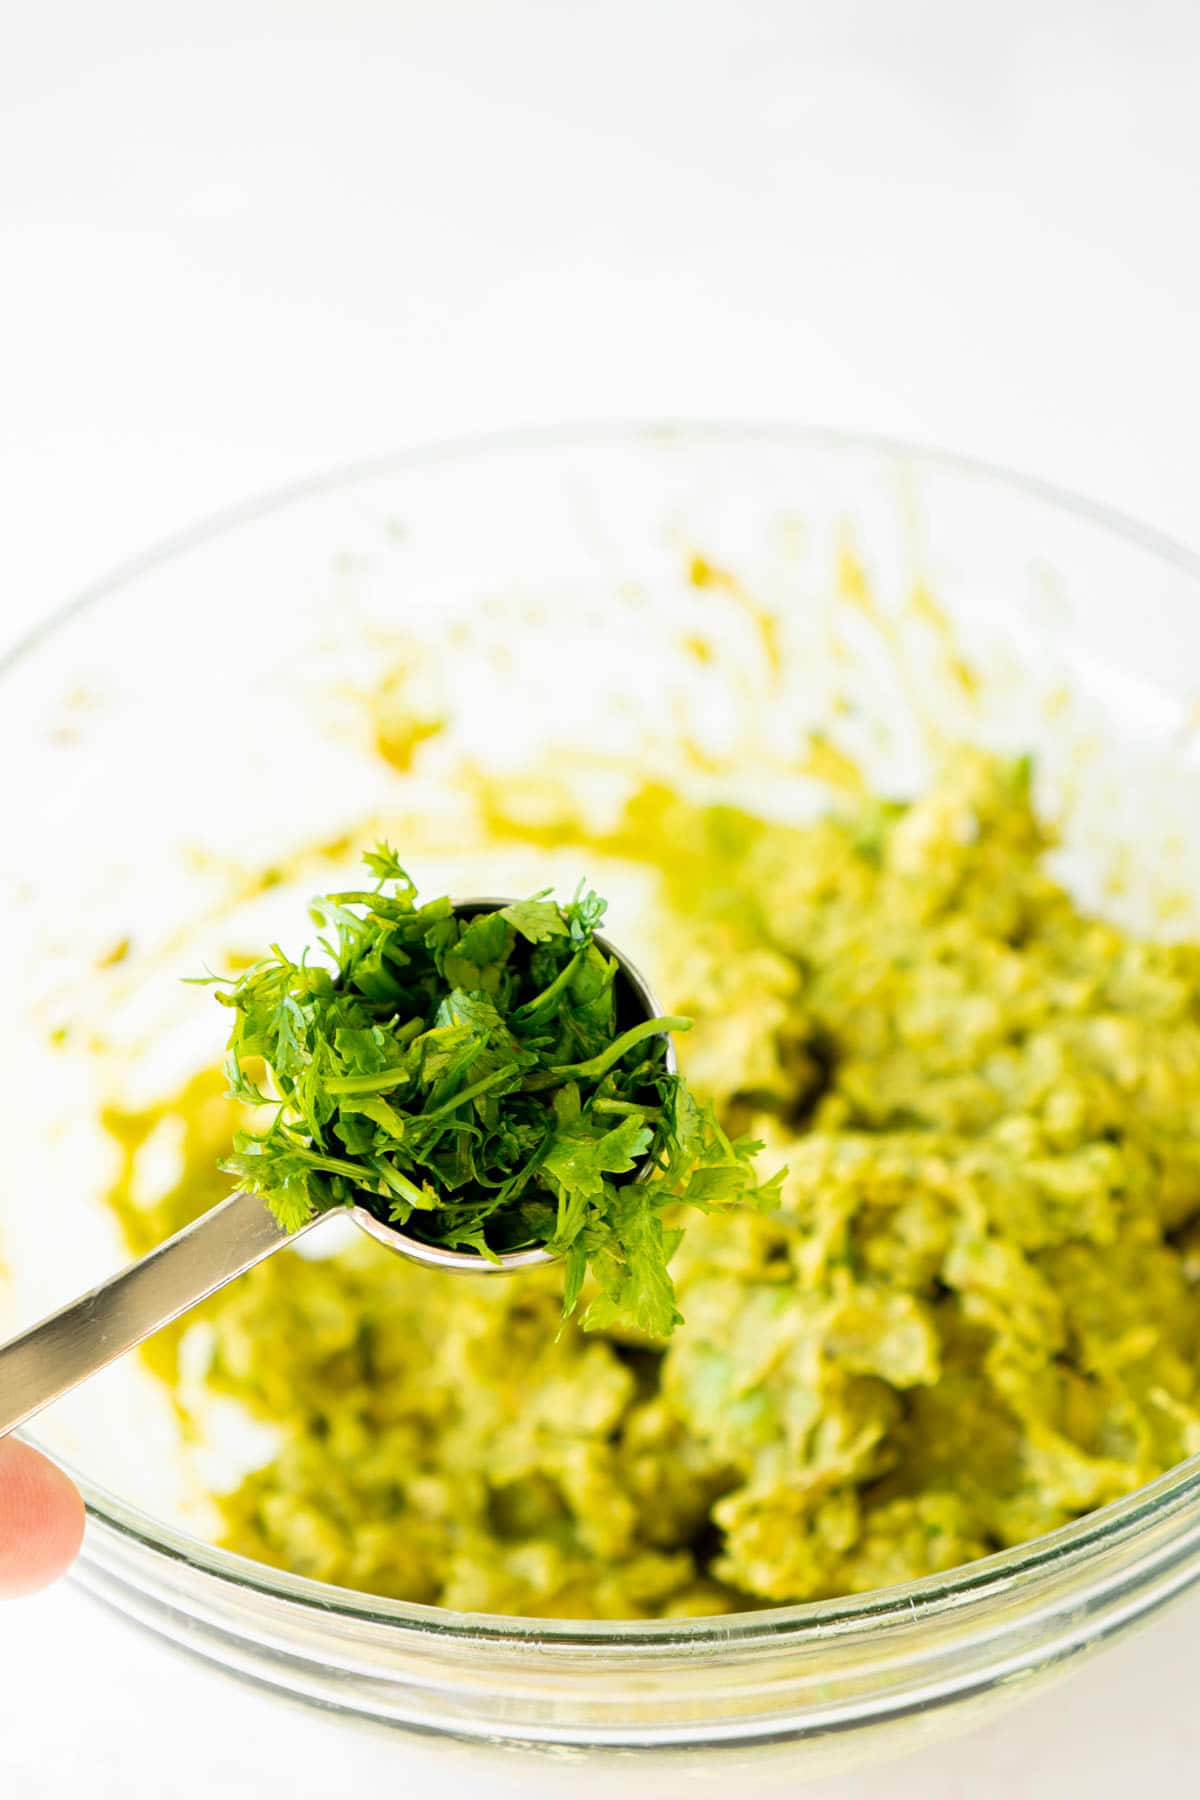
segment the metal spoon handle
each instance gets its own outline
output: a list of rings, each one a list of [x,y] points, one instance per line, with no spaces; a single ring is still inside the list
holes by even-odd
[[[262,1198],[240,1190],[131,1265],[0,1347],[0,1438],[20,1426],[34,1414],[298,1235],[284,1232]]]

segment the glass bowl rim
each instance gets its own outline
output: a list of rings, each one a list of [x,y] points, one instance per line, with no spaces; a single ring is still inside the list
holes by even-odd
[[[516,1642],[548,1649],[622,1651],[694,1649],[707,1641],[725,1648],[802,1640],[891,1622],[908,1624],[949,1607],[977,1606],[1016,1583],[1087,1564],[1094,1554],[1129,1543],[1146,1521],[1159,1521],[1200,1497],[1199,1453],[1130,1494],[1047,1534],[939,1575],[859,1595],[682,1620],[557,1620],[470,1613],[365,1594],[277,1569],[212,1545],[127,1503],[59,1456],[58,1460],[82,1492],[90,1520],[151,1555],[246,1592],[366,1625],[393,1627],[460,1643]],[[459,435],[345,462],[214,511],[119,563],[19,636],[0,657],[0,683],[20,676],[21,663],[79,615],[118,595],[126,586],[215,539],[303,503],[374,478],[497,454],[613,446],[780,448],[888,458],[979,482],[1045,505],[1117,537],[1200,583],[1200,554],[1153,526],[1053,483],[989,461],[894,436],[775,421],[685,418],[668,420],[587,420]]]

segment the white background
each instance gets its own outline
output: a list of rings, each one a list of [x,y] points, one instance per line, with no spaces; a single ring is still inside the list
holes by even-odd
[[[579,417],[743,415],[862,427],[969,451],[1078,488],[1197,544],[1196,421],[1200,414],[1200,9],[1190,0],[459,0],[208,0],[207,5],[42,2],[0,13],[0,641],[128,553],[223,503],[339,460],[478,428]],[[67,1589],[0,1615],[0,1787],[7,1796],[327,1796],[354,1788],[434,1792],[424,1750],[364,1739],[170,1658]],[[1200,1753],[1200,1605],[1191,1603],[982,1735],[895,1766],[807,1789],[818,1798],[1191,1795]],[[516,1794],[520,1778],[501,1771],[489,1791]]]

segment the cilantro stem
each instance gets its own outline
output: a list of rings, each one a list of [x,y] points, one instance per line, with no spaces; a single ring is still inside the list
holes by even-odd
[[[456,1110],[462,1105],[494,1087],[512,1075],[512,1068],[501,1068],[464,1089],[437,1107],[418,1116],[421,1123],[426,1124]]]
[[[532,999],[514,1010],[510,1016],[513,1022],[529,1022],[547,1009],[566,987],[576,972],[589,945],[585,945],[575,952],[569,961],[550,984]]]
[[[635,1116],[649,1120],[659,1120],[664,1116],[662,1107],[643,1106],[635,1102],[628,1102],[600,1097],[594,1100],[591,1105],[591,1112],[609,1115]]]
[[[626,1031],[598,1055],[584,1062],[553,1067],[549,1072],[555,1077],[593,1079],[600,1079],[633,1047],[651,1037],[691,1029],[692,1019],[678,1016],[664,1016],[654,1019],[646,1020]]]
[[[438,1203],[428,1191],[419,1187],[393,1165],[389,1165],[381,1159],[376,1159],[372,1166],[373,1171],[392,1191],[400,1196],[415,1209],[426,1211],[434,1210]]]
[[[288,1134],[288,1154],[309,1167],[327,1173],[344,1175],[358,1185],[362,1184],[365,1165],[311,1151],[303,1147]]]
[[[325,1091],[335,1095],[357,1095],[382,1094],[395,1088],[411,1077],[411,1072],[406,1065],[394,1065],[374,1073],[340,1077],[327,1078],[323,1084]]]

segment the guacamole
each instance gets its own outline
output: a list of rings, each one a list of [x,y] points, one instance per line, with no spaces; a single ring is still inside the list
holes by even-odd
[[[686,1074],[731,1130],[764,1139],[772,1167],[788,1166],[779,1212],[733,1211],[693,1220],[671,1264],[684,1321],[667,1343],[616,1328],[588,1335],[562,1320],[560,1268],[478,1282],[419,1270],[365,1242],[325,1260],[278,1256],[208,1304],[200,1330],[205,1382],[277,1429],[276,1452],[219,1501],[226,1545],[261,1561],[364,1591],[488,1613],[609,1619],[706,1614],[858,1592],[934,1573],[1044,1532],[1130,1491],[1200,1448],[1200,946],[1139,941],[1080,911],[1049,873],[1026,766],[962,749],[912,804],[869,799],[845,815],[794,827],[647,788],[606,836],[580,846],[647,865],[657,897],[655,987],[696,1025],[679,1047]],[[184,1176],[170,1192],[135,1206],[137,1157],[160,1115],[110,1115],[125,1163],[115,1197],[136,1248],[152,1241],[223,1191],[215,1166],[238,1121],[218,1078],[200,1078],[174,1105],[185,1132]],[[152,1352],[174,1380],[179,1329]]]

